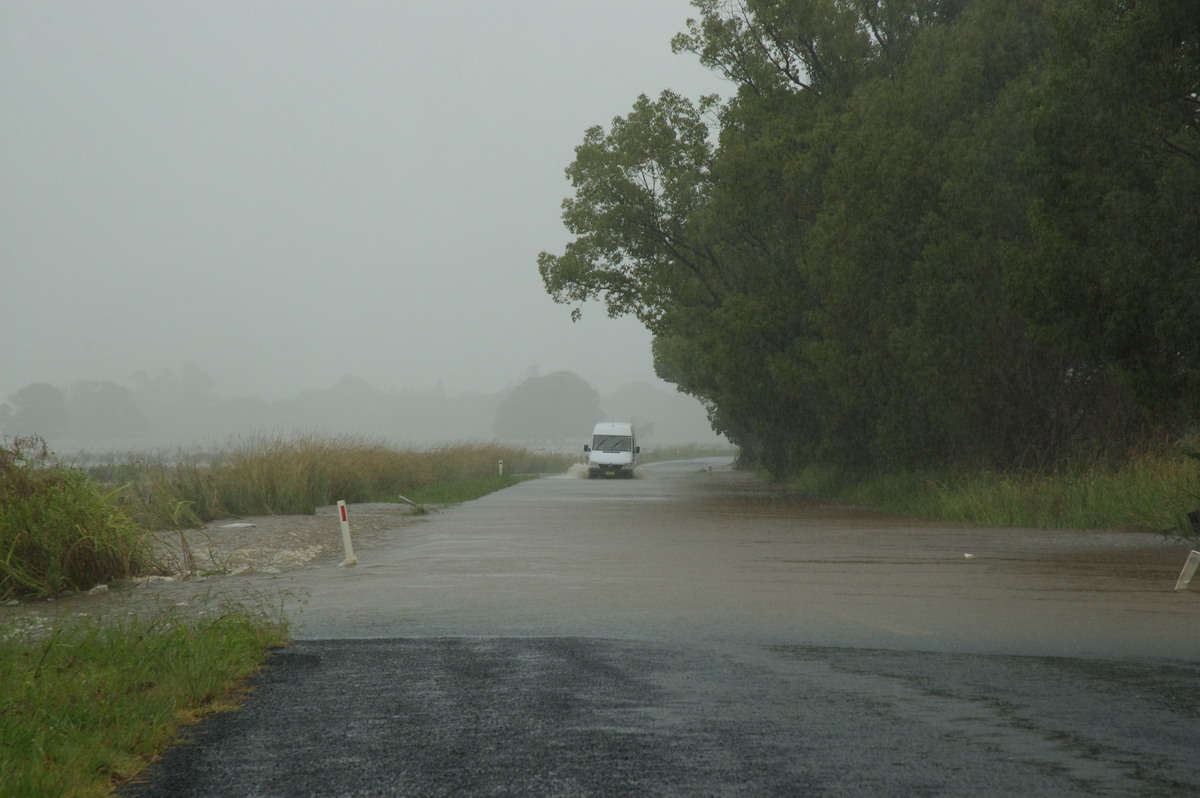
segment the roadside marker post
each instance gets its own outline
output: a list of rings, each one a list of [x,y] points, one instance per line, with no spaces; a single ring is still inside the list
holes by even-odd
[[[501,458],[499,461],[498,470],[499,476],[503,476],[504,472],[504,462]]]
[[[1188,587],[1200,564],[1200,551],[1193,550],[1190,553],[1177,582],[1175,590],[1179,590],[1183,588]]]
[[[344,500],[338,500],[337,505],[339,511],[341,528],[345,554],[345,560],[338,567],[354,566],[357,562],[353,549],[350,533],[346,503]]]

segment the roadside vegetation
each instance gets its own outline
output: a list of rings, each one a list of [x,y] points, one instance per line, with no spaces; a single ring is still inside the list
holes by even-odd
[[[1200,536],[1195,514],[1200,507],[1200,459],[1172,452],[1133,456],[1117,464],[1095,463],[1084,466],[1067,466],[1051,471],[918,471],[882,473],[871,476],[851,475],[826,466],[803,469],[793,481],[801,491],[913,517],[1004,527],[1099,529],[1162,532],[1192,538]]]
[[[109,580],[141,572],[150,565],[151,553],[147,537],[121,509],[114,493],[99,486],[80,471],[58,465],[42,440],[37,438],[17,438],[9,445],[0,445],[0,602],[19,596],[48,596],[66,590],[81,590]]]
[[[120,491],[120,501],[142,529],[173,529],[197,527],[217,519],[252,515],[311,514],[316,508],[343,500],[349,502],[401,502],[405,498],[417,503],[454,503],[473,499],[538,474],[565,471],[574,458],[562,455],[537,453],[518,447],[493,444],[451,444],[423,449],[401,449],[370,437],[305,435],[290,437],[262,435],[231,441],[227,448],[215,452],[181,451],[170,454],[132,454],[85,466],[93,480]]]
[[[18,616],[0,619],[0,795],[51,798],[112,795],[116,786],[136,776],[158,754],[178,739],[180,728],[207,715],[233,707],[244,692],[244,683],[260,669],[270,650],[287,642],[287,624],[261,609],[224,608],[205,617],[184,619],[167,612],[153,619],[132,618],[95,623],[83,618],[59,621],[52,629],[20,625]]]
[[[693,0],[694,16],[672,45],[731,83],[723,96],[690,99],[669,91],[634,98],[628,113],[586,131],[566,169],[573,192],[562,204],[566,246],[537,258],[546,292],[578,313],[600,299],[611,316],[635,316],[653,335],[658,374],[705,404],[716,429],[740,447],[743,466],[832,485],[853,499],[917,514],[1008,524],[1166,528],[1198,505],[1190,463],[1160,441],[1185,439],[1200,427],[1200,127],[1196,123],[1200,22],[1194,4],[1177,0],[1040,0],[832,3],[825,0]]]
[[[0,603],[45,598],[144,573],[155,567],[149,532],[192,527],[220,518],[256,514],[304,514],[339,500],[400,502],[401,496],[419,505],[463,502],[545,472],[564,471],[575,458],[495,445],[453,445],[408,452],[360,437],[323,438],[315,435],[287,439],[267,436],[232,442],[227,451],[156,456],[134,454],[71,467],[57,460],[39,437],[0,440]],[[167,610],[154,617],[94,618],[61,614],[46,622],[41,615],[0,609],[0,796],[103,796],[141,771],[154,756],[176,740],[182,725],[237,704],[247,679],[260,669],[272,649],[288,641],[288,621],[265,605],[257,607],[212,607],[186,617]]]
[[[0,602],[16,598],[41,598],[143,573],[153,567],[148,532],[199,527],[218,519],[253,515],[306,514],[337,501],[448,504],[471,500],[540,473],[565,471],[575,459],[568,455],[535,453],[516,447],[487,444],[458,444],[420,450],[403,450],[369,438],[304,435],[296,437],[264,436],[232,441],[227,449],[214,452],[132,453],[74,466],[59,462],[40,438],[17,438],[0,446]]]

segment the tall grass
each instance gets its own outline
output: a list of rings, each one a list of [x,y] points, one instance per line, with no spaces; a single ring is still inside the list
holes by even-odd
[[[337,502],[401,501],[401,496],[417,501],[444,503],[467,500],[515,483],[521,474],[565,471],[575,458],[568,455],[543,454],[499,444],[460,444],[406,451],[366,437],[302,435],[297,437],[259,436],[231,441],[227,451],[179,453],[170,457],[135,454],[84,469],[64,466],[54,459],[40,439],[15,439],[10,445],[0,440],[0,601],[15,597],[44,597],[66,590],[78,590],[145,571],[151,566],[151,546],[145,531],[194,528],[216,519],[251,515],[310,514],[318,507]]]
[[[1170,453],[1137,455],[1118,465],[1095,463],[1046,473],[1030,472],[904,472],[853,478],[829,468],[815,467],[803,471],[796,483],[804,491],[914,517],[1012,527],[1095,529],[1172,532],[1190,537],[1197,534],[1186,514],[1200,506],[1200,461]]]
[[[397,501],[440,484],[485,481],[499,475],[500,460],[507,475],[565,471],[575,459],[567,455],[542,454],[515,447],[496,444],[456,444],[417,450],[397,449],[379,440],[361,436],[325,436],[308,434],[291,437],[260,435],[231,441],[228,449],[218,453],[181,453],[174,458],[144,459],[99,467],[90,472],[100,481],[122,480],[128,510],[144,529],[195,527],[219,518],[253,515],[306,514],[341,499],[348,502]],[[492,490],[512,483],[512,479],[493,484]]]
[[[543,455],[508,446],[463,444],[406,452],[366,438],[259,437],[233,442],[228,451],[161,457],[136,455],[84,470],[58,465],[40,440],[27,439],[0,446],[0,598],[50,595],[65,589],[80,589],[149,567],[148,529],[180,528],[231,515],[306,513],[335,501],[398,501],[401,494],[423,501],[461,501],[519,481],[522,474],[564,471],[576,458],[564,455]],[[110,795],[112,785],[134,776],[154,754],[174,740],[180,724],[228,705],[239,684],[262,664],[269,649],[286,641],[286,622],[234,608],[207,618],[162,617],[69,623],[40,635],[0,622],[0,796]]]
[[[66,590],[88,589],[99,583],[136,574],[149,564],[151,556],[148,541],[131,519],[120,510],[113,494],[99,489],[83,472],[57,465],[40,438],[18,438],[0,445],[0,601],[17,596],[47,596]]]
[[[239,686],[260,667],[270,649],[287,641],[287,627],[258,610],[226,608],[212,617],[186,620],[169,613],[150,619],[133,618],[104,622],[62,622],[48,634],[31,635],[10,623],[0,628],[0,795],[26,798],[111,795],[115,784],[136,776],[155,755],[176,740],[180,726],[237,703]]]

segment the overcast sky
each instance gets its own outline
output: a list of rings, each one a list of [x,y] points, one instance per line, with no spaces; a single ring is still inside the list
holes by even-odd
[[[609,320],[597,304],[577,324],[544,293],[535,263],[539,250],[560,251],[567,238],[559,203],[571,190],[562,173],[587,127],[627,113],[637,96],[669,88],[691,97],[729,89],[690,55],[672,55],[669,40],[694,14],[686,0],[469,0],[105,2],[0,0],[0,401],[28,383],[107,378],[127,385],[133,373],[193,365],[215,377],[217,395],[284,399],[352,373],[385,390],[496,391],[537,369],[575,371],[603,393],[630,381],[654,379],[647,333],[633,319]]]

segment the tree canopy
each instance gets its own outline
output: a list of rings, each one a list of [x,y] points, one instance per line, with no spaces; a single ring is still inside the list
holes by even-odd
[[[713,423],[751,458],[779,473],[815,460],[858,468],[1042,465],[1073,455],[1131,444],[1152,429],[1180,431],[1200,420],[1200,57],[1200,15],[1180,0],[692,0],[698,14],[672,44],[731,81],[729,98],[639,97],[628,115],[587,131],[566,174],[575,193],[564,202],[564,222],[574,238],[560,255],[542,252],[537,262],[548,293],[565,304],[601,298],[611,315],[634,314],[653,332],[658,374],[706,403]]]

